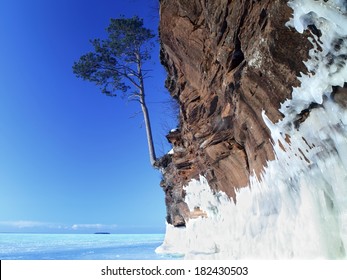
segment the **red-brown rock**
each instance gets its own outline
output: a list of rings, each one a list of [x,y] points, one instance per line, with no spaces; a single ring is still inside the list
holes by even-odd
[[[173,97],[180,103],[180,129],[167,135],[173,145],[174,153],[170,162],[163,171],[164,175],[162,186],[166,194],[166,201],[168,212],[168,222],[177,226],[184,225],[186,220],[193,216],[184,202],[184,193],[183,186],[193,178],[204,175],[213,189],[223,191],[235,200],[235,190],[248,185],[250,175],[259,175],[268,161],[274,159],[269,132],[261,116],[262,109],[274,123],[282,117],[278,110],[282,102],[291,96],[292,87],[298,85],[297,76],[306,69],[302,61],[307,60],[308,51],[310,44],[304,35],[299,34],[285,26],[292,13],[285,0],[265,0],[261,1],[241,0],[162,0],[160,29],[161,45],[161,59],[168,72],[166,85]]]

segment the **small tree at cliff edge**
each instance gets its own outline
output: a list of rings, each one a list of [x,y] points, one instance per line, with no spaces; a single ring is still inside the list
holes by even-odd
[[[111,19],[110,24],[106,30],[108,34],[108,38],[104,40],[96,39],[90,41],[94,48],[94,52],[90,52],[80,57],[79,61],[75,62],[73,66],[73,72],[78,77],[92,82],[101,87],[102,93],[111,96],[116,96],[116,91],[120,91],[124,93],[129,100],[137,101],[141,107],[145,123],[151,165],[155,167],[156,159],[149,116],[145,96],[144,80],[147,76],[149,70],[145,70],[143,67],[144,62],[150,59],[150,52],[153,46],[152,40],[155,36],[151,30],[143,27],[143,20],[136,16],[132,18],[127,18]]]

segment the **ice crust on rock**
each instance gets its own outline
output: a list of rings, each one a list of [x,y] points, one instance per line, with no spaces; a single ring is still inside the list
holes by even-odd
[[[335,259],[346,258],[347,242],[347,108],[334,101],[332,91],[335,86],[343,87],[347,81],[347,6],[346,1],[336,0],[324,1],[304,0],[289,1],[289,5],[293,10],[293,18],[287,23],[301,33],[306,29],[315,27],[311,40],[313,48],[310,52],[310,60],[305,62],[309,73],[300,77],[301,86],[293,89],[292,98],[283,103],[280,110],[285,116],[282,120],[274,124],[263,114],[264,121],[270,130],[276,159],[268,163],[260,178],[251,177],[249,186],[237,191],[236,204],[223,193],[213,193],[206,180],[202,175],[199,180],[192,180],[186,187],[186,202],[192,212],[197,206],[208,215],[190,220],[184,228],[176,228],[167,224],[166,237],[163,244],[157,249],[157,253],[179,253],[190,259],[289,259],[293,258],[308,259]]]

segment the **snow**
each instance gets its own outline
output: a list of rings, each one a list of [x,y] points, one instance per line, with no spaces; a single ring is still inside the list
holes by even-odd
[[[259,51],[257,49],[253,54],[251,58],[249,59],[248,64],[248,65],[258,69],[260,69],[263,61],[263,59]]]
[[[182,253],[188,259],[346,259],[347,240],[347,110],[332,100],[332,86],[342,86],[347,80],[347,22],[345,1],[331,0],[327,2],[310,0],[293,0],[288,3],[294,10],[293,17],[287,25],[294,27],[298,32],[302,32],[312,23],[323,32],[319,39],[314,34],[311,40],[313,48],[310,52],[311,58],[305,63],[310,73],[300,76],[301,86],[293,89],[292,99],[284,102],[280,109],[285,117],[274,125],[263,112],[264,121],[270,130],[276,159],[268,163],[260,178],[251,177],[249,186],[240,190],[236,196],[236,205],[223,193],[213,193],[204,177],[199,180],[192,180],[186,187],[186,201],[191,211],[196,207],[206,212],[208,216],[189,220],[185,228],[176,228],[167,224],[166,237],[163,244],[157,249],[158,253]],[[321,105],[313,109],[305,121],[295,126],[299,113],[314,102]],[[341,48],[334,48],[338,40]]]

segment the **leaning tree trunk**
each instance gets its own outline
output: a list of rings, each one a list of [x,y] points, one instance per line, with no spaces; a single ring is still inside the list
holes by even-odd
[[[139,85],[139,100],[141,107],[145,123],[147,138],[149,153],[150,158],[150,162],[153,167],[156,167],[156,160],[157,162],[153,141],[152,132],[149,115],[145,99],[144,77],[142,71],[141,58],[139,54],[136,54],[137,58],[137,66]]]
[[[152,166],[155,167],[156,159],[155,151],[153,141],[152,132],[151,127],[150,120],[147,107],[145,101],[144,95],[143,92],[142,92],[140,100],[141,107],[144,118],[146,130],[148,146],[149,151],[150,161]]]

